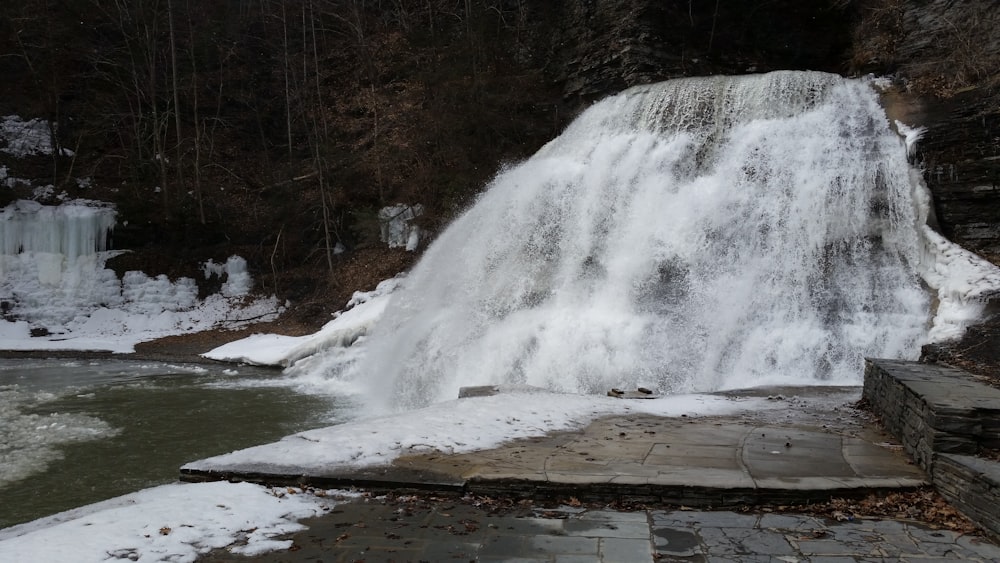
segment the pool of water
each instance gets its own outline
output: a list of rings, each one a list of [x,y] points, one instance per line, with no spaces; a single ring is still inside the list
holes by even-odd
[[[352,407],[347,400],[301,392],[282,381],[280,372],[259,368],[170,364],[120,360],[0,360],[0,528],[178,479],[178,468],[186,462],[276,440],[287,434],[344,421]]]

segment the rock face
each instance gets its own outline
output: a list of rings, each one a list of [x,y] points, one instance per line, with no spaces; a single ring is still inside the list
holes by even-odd
[[[906,94],[915,100],[916,108],[907,123],[926,127],[927,131],[918,147],[918,159],[924,168],[926,181],[933,194],[940,231],[957,243],[995,258],[1000,252],[1000,73],[1000,36],[995,32],[1000,26],[1000,10],[989,0],[934,0],[918,2],[901,2],[897,0],[870,0],[858,3],[859,17],[853,48],[855,70],[895,74],[903,83]]]
[[[960,93],[949,99],[933,100],[927,103],[923,123],[928,130],[918,149],[918,156],[924,169],[925,179],[934,197],[935,210],[940,228],[946,236],[964,246],[994,257],[1000,253],[1000,111],[997,107],[998,95],[978,88]]]
[[[587,100],[602,97],[633,85],[678,77],[720,74],[741,74],[782,69],[843,70],[850,39],[850,13],[831,2],[797,2],[793,0],[759,0],[707,2],[668,2],[645,0],[563,0],[560,18],[561,30],[554,35],[554,51],[559,65],[556,78],[563,83],[566,97]]]

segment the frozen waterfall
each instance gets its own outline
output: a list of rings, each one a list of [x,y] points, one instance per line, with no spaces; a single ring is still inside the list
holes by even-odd
[[[46,206],[30,200],[19,200],[0,210],[0,254],[8,256],[32,252],[61,255],[70,263],[81,256],[90,255],[107,249],[107,239],[116,222],[116,212],[111,206],[95,202],[79,201],[57,206]]]
[[[769,384],[860,383],[864,356],[915,358],[932,325],[931,296],[922,279],[929,257],[923,230],[926,209],[901,136],[892,130],[870,83],[822,73],[781,72],[764,75],[683,79],[634,88],[592,106],[561,135],[524,163],[501,172],[477,202],[433,243],[392,301],[367,344],[367,355],[345,375],[363,380],[392,408],[409,408],[456,396],[459,386],[494,384],[531,385],[567,392],[603,393],[612,388],[650,387],[665,393],[704,391]]]
[[[19,200],[0,210],[0,298],[4,303],[4,313],[17,317],[26,313],[42,323],[57,324],[71,320],[84,302],[116,303],[120,301],[120,284],[112,271],[103,269],[108,239],[116,221],[116,213],[113,207],[95,202],[79,200],[56,206],[46,206],[33,201]]]

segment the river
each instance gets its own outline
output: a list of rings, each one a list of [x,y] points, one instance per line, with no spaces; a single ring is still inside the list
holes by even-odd
[[[174,364],[128,360],[0,359],[0,528],[178,479],[178,467],[186,462],[276,440],[288,434],[343,421],[351,407],[344,400],[300,392],[286,384],[277,370],[238,366]]]

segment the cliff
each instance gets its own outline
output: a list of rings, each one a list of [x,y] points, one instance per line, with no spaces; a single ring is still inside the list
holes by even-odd
[[[911,106],[905,118],[910,125],[925,126],[927,130],[918,147],[917,159],[924,169],[924,177],[932,193],[940,231],[954,241],[996,260],[1000,252],[1000,81],[1000,14],[995,2],[980,0],[935,0],[916,2],[893,0],[877,0],[857,3],[859,19],[854,34],[852,62],[856,71],[871,71],[894,75],[899,86],[898,93]]]

